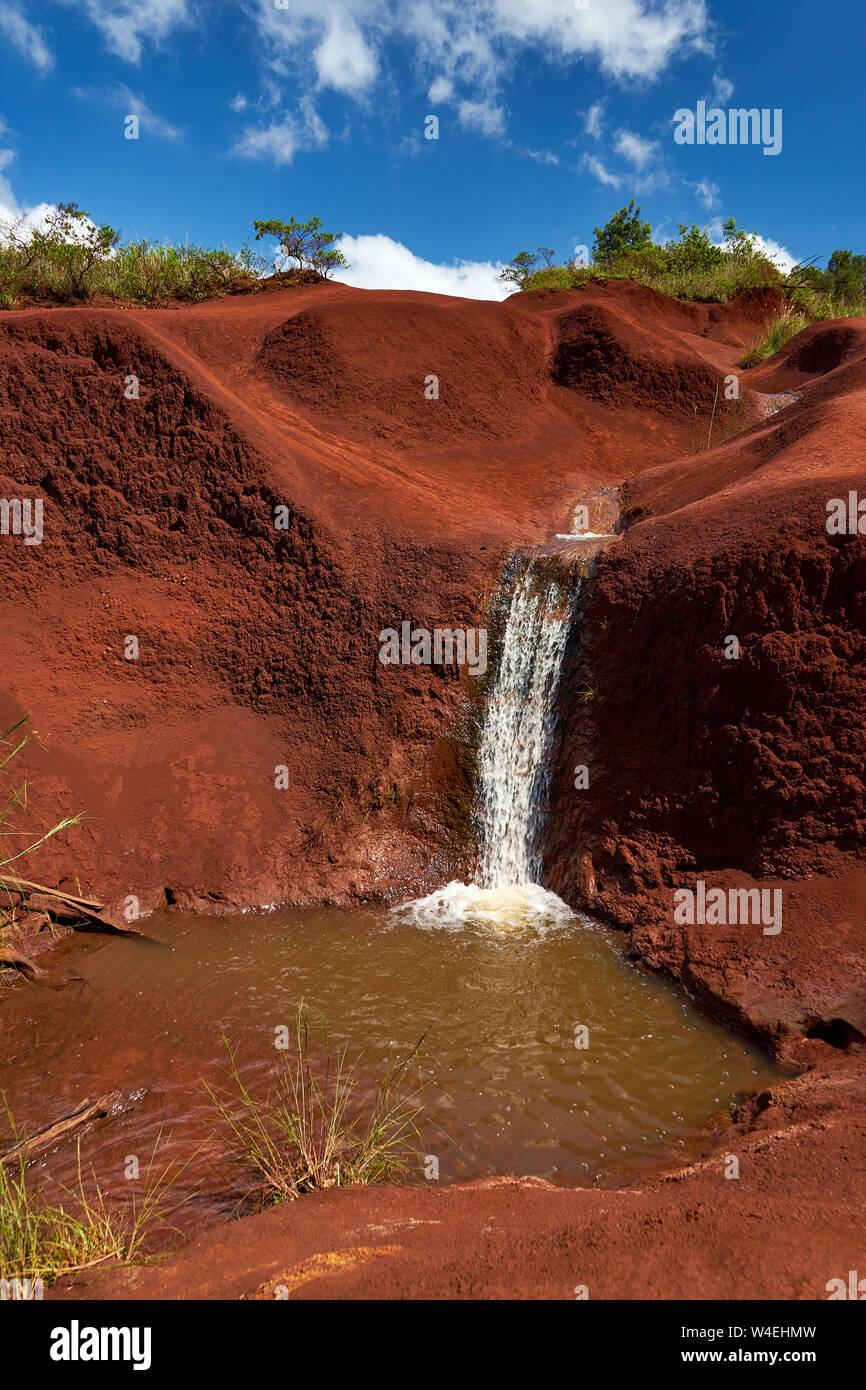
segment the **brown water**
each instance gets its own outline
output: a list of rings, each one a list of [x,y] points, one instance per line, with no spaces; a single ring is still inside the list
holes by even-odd
[[[292,1023],[299,999],[327,1019],[332,1039],[362,1053],[360,1076],[372,1085],[387,1058],[409,1051],[426,1029],[423,1068],[430,1081],[423,1132],[426,1152],[438,1156],[442,1183],[492,1174],[537,1174],[555,1181],[587,1184],[639,1172],[692,1150],[706,1118],[778,1075],[769,1058],[696,1011],[672,986],[631,966],[610,934],[580,918],[543,932],[500,933],[479,927],[432,929],[376,911],[319,909],[209,920],[170,914],[149,918],[145,928],[167,945],[128,939],[77,937],[61,944],[51,962],[84,977],[61,992],[17,983],[0,1006],[0,1081],[20,1128],[39,1129],[75,1108],[85,1098],[120,1089],[130,1108],[89,1128],[82,1140],[82,1156],[112,1193],[124,1190],[123,1160],[133,1153],[144,1163],[161,1129],[163,1151],[186,1157],[203,1145],[212,1111],[201,1082],[225,1082],[223,1034],[232,1043],[247,1085],[266,1087],[273,1070],[275,1028]],[[212,1144],[193,1160],[180,1190],[201,1180],[202,1192],[183,1224],[209,1219],[237,1199],[236,1181]],[[75,1145],[67,1143],[42,1163],[46,1175],[68,1183],[74,1174]],[[589,1049],[575,1048],[575,1025],[589,1027]]]

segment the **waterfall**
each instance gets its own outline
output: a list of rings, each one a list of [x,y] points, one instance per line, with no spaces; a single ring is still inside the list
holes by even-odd
[[[483,846],[475,879],[485,889],[540,884],[550,776],[549,765],[556,724],[556,700],[561,666],[580,585],[573,574],[562,576],[535,557],[527,557],[514,583],[507,612],[501,656],[483,724],[478,761],[478,814]]]
[[[422,898],[398,905],[392,912],[428,929],[463,930],[467,925],[502,933],[572,929],[576,920],[569,906],[541,885],[543,853],[560,670],[586,567],[581,564],[563,566],[558,556],[524,553],[515,559],[516,571],[505,617],[500,654],[483,720],[479,750],[476,808],[481,850],[473,884],[453,881]]]

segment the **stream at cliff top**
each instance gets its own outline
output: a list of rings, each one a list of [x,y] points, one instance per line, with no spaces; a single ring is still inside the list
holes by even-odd
[[[246,1084],[267,1090],[273,1076],[275,1027],[292,1024],[299,999],[327,1020],[333,1041],[364,1053],[359,1074],[371,1088],[387,1057],[407,1053],[427,1029],[422,1070],[430,1080],[423,1126],[424,1151],[438,1156],[442,1183],[495,1174],[538,1174],[558,1182],[594,1183],[614,1172],[636,1175],[672,1155],[687,1157],[707,1116],[778,1075],[770,1058],[700,1014],[670,985],[633,967],[610,934],[578,917],[543,931],[492,933],[481,925],[440,931],[379,911],[319,909],[209,920],[167,912],[148,919],[146,928],[166,946],[132,939],[73,938],[59,944],[51,963],[85,978],[57,993],[20,983],[3,999],[0,1044],[2,1085],[19,1126],[33,1132],[71,1111],[84,1100],[118,1089],[131,1108],[91,1126],[82,1137],[82,1158],[114,1195],[122,1195],[124,1158],[148,1155],[162,1129],[162,1151],[186,1158],[207,1139],[213,1111],[201,1083],[225,1084],[223,1034],[232,1043]],[[210,1148],[194,1159],[178,1191],[202,1179],[202,1193],[178,1220],[183,1228],[224,1213],[239,1196],[232,1171]],[[44,1159],[44,1171],[68,1185],[74,1182],[75,1144],[68,1142]],[[574,1028],[589,1027],[589,1049],[575,1048]]]

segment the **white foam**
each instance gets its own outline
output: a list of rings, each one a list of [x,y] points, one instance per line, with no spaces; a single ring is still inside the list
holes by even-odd
[[[613,538],[616,533],[597,533],[588,531],[579,533],[556,533],[555,538],[558,539],[581,540],[597,540]]]
[[[391,911],[428,929],[458,930],[473,925],[504,934],[513,934],[530,930],[540,932],[575,924],[577,920],[571,909],[555,894],[537,885],[527,884],[490,888],[454,881],[423,898],[401,904]]]

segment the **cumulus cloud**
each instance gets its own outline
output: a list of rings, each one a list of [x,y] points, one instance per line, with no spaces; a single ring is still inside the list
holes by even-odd
[[[243,158],[265,160],[270,160],[277,166],[290,164],[301,145],[295,123],[289,119],[273,122],[265,127],[247,127],[233,147],[232,153]]]
[[[674,62],[710,48],[707,0],[611,0],[579,10],[572,0],[427,0],[292,0],[287,9],[277,9],[272,0],[252,0],[257,26],[270,61],[314,77],[314,83],[361,98],[369,93],[386,63],[385,47],[393,38],[412,46],[417,69],[426,77],[431,102],[454,101],[466,112],[482,107],[488,112],[485,131],[479,120],[464,122],[493,135],[505,130],[497,91],[510,75],[521,47],[559,65],[588,60],[596,62],[606,75],[622,82],[655,80]],[[110,0],[88,0],[89,4],[107,4]]]
[[[658,145],[628,130],[620,130],[617,134],[615,142],[615,149],[618,154],[632,164],[637,170],[642,170],[658,156]]]
[[[453,98],[454,92],[453,84],[451,80],[441,76],[434,79],[429,88],[428,93],[429,100],[434,103],[449,101]]]
[[[799,264],[799,260],[783,246],[772,238],[768,238],[756,233],[753,238],[759,250],[779,267],[784,273],[790,272],[795,265]],[[708,230],[716,245],[720,247],[724,246],[722,218],[718,217],[709,224]]]
[[[508,69],[509,50],[518,44],[533,48],[556,61],[595,60],[607,74],[620,80],[657,78],[672,61],[709,48],[709,18],[704,0],[668,0],[662,7],[648,0],[606,0],[582,11],[570,0],[439,0],[397,0],[389,9],[404,18],[422,57],[435,56],[446,73],[466,68],[495,79]]]
[[[269,160],[278,166],[290,164],[297,152],[324,147],[328,140],[328,132],[310,99],[305,99],[301,103],[297,114],[287,114],[261,127],[247,126],[230,152],[241,158],[261,160]]]
[[[343,236],[339,246],[351,264],[349,269],[338,273],[337,279],[359,288],[416,290],[477,299],[502,300],[512,291],[497,278],[502,263],[461,261],[445,264],[430,262],[416,255],[404,245],[383,234]]]
[[[0,149],[0,224],[7,224],[15,219],[19,215],[20,211],[10,183],[5,171],[14,160],[14,151],[8,148]],[[3,132],[5,132],[5,123],[3,123]]]
[[[712,81],[712,101],[714,105],[721,106],[725,106],[732,96],[734,91],[734,84],[724,77],[717,73],[714,73]]]
[[[374,48],[368,44],[359,28],[341,7],[335,7],[329,16],[322,39],[316,47],[313,56],[320,86],[352,94],[365,91],[375,80],[378,70],[378,60]]]
[[[799,261],[788,250],[775,240],[758,235],[755,238],[758,248],[785,273],[790,272]]]
[[[505,115],[502,107],[483,101],[476,102],[462,101],[458,109],[458,119],[463,127],[486,136],[495,136],[503,134],[505,129]]]
[[[41,29],[31,23],[26,17],[19,6],[9,0],[0,0],[0,33],[6,41],[43,73],[48,71],[54,66],[54,58]]]
[[[28,232],[44,225],[48,216],[54,209],[53,205],[42,203],[29,208],[23,207],[14,192],[6,172],[15,160],[15,151],[9,147],[0,148],[0,243],[6,240],[6,233],[13,224],[21,222],[20,230]],[[0,138],[11,134],[8,126],[4,119],[0,116]]]
[[[14,228],[18,236],[25,237],[34,231],[44,229],[51,215],[57,211],[57,205],[44,202],[28,207],[21,205],[5,172],[15,159],[15,152],[10,148],[1,148],[0,153],[0,244],[7,243],[10,230]],[[96,224],[87,217],[72,232],[73,239],[83,239]],[[0,116],[0,137],[9,133],[5,122]]]
[[[623,83],[656,81],[673,63],[711,49],[707,0],[598,0],[582,10],[571,0],[292,0],[279,9],[273,0],[244,0],[267,81],[294,74],[304,95],[328,89],[360,101],[367,100],[388,65],[388,46],[393,43],[409,48],[417,78],[426,85],[430,101],[453,103],[462,127],[495,138],[505,138],[505,109],[500,93],[524,50],[560,67],[593,61],[607,77]],[[174,33],[204,22],[205,10],[188,0],[58,0],[84,14],[99,31],[110,52],[130,63],[140,63],[146,46],[161,46]],[[272,102],[276,117],[269,128],[243,132],[237,150],[255,155],[265,153],[285,164],[301,144],[291,118],[276,116],[281,102]],[[0,10],[10,37],[42,65],[51,60],[38,30],[22,17],[19,0],[0,0]],[[601,103],[587,112],[586,129],[594,137],[600,133]]]

